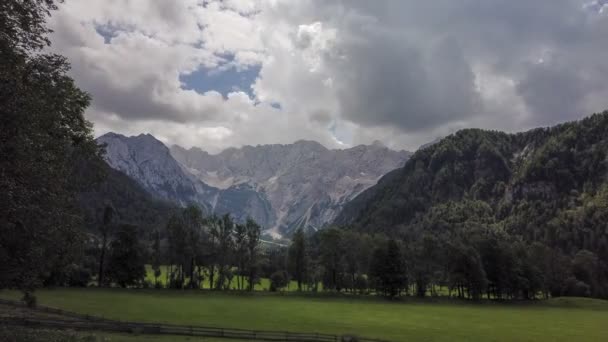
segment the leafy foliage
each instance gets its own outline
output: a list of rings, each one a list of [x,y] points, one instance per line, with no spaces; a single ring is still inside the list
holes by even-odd
[[[22,1],[8,0],[0,3],[0,156],[0,191],[3,197],[0,206],[0,258],[0,288],[13,287],[29,290],[41,285],[50,274],[59,272],[75,259],[84,237],[79,231],[83,221],[74,200],[79,184],[70,177],[76,173],[76,160],[99,159],[100,151],[92,138],[91,125],[82,115],[89,102],[89,95],[76,87],[73,80],[67,75],[69,65],[63,56],[43,53],[42,48],[50,44],[46,36],[49,31],[44,24],[49,13],[56,8],[53,0]]]
[[[576,293],[600,297],[608,297],[608,178],[608,111],[579,121],[517,134],[469,129],[461,131],[415,153],[402,169],[392,172],[349,204],[335,222],[369,234],[380,233],[405,241],[419,294],[426,292],[428,285],[445,283],[457,292],[477,299],[485,289],[489,296],[532,298],[539,292],[555,295]],[[440,255],[428,256],[430,250],[441,251]]]
[[[300,291],[302,290],[302,286],[305,281],[307,271],[308,261],[306,242],[305,238],[304,233],[301,229],[297,229],[293,236],[291,245],[289,246],[288,255],[288,265],[289,270],[294,277],[297,283],[298,289]]]
[[[139,233],[137,227],[128,224],[124,224],[119,227],[115,237],[110,246],[110,251],[108,275],[111,280],[122,287],[141,285],[145,277],[145,251],[144,247],[139,239]]]

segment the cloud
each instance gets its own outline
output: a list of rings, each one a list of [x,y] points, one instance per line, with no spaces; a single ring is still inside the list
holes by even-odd
[[[535,64],[528,66],[524,77],[517,86],[517,91],[527,105],[530,111],[534,114],[533,123],[538,124],[542,124],[553,123],[567,120],[572,117],[572,113],[583,113],[584,107],[582,104],[586,95],[592,90],[590,84],[584,80],[582,75],[569,68],[551,63],[540,62]],[[550,115],[550,119],[543,114]],[[546,122],[550,120],[554,122]]]
[[[464,58],[458,44],[449,40],[441,41],[427,50],[405,41],[391,32],[366,32],[358,35],[365,38],[364,43],[346,43],[340,47],[349,54],[342,58],[333,58],[329,61],[337,97],[340,104],[342,118],[366,126],[396,126],[406,133],[411,133],[450,123],[455,120],[461,120],[478,113],[477,105],[479,98],[474,86],[474,75],[469,64]]]
[[[51,20],[53,49],[69,57],[77,84],[93,95],[93,103],[87,114],[100,134],[110,130],[128,134],[149,132],[168,142],[215,151],[231,146],[267,143],[288,143],[298,139],[314,139],[332,148],[380,140],[390,147],[411,149],[466,126],[515,131],[574,119],[608,107],[608,48],[604,42],[608,32],[607,1],[561,0],[546,1],[504,0],[369,1],[359,0],[330,2],[311,0],[210,1],[188,0],[96,0],[65,2]]]

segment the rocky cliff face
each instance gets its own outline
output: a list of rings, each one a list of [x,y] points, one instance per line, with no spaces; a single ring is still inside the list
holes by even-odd
[[[210,154],[198,148],[186,149],[174,145],[170,150],[149,134],[130,138],[110,133],[97,139],[108,145],[106,159],[111,166],[129,175],[157,196],[182,204],[197,203],[218,214],[231,213],[238,221],[250,216],[267,228],[268,232],[276,236],[288,235],[298,228],[317,230],[333,220],[344,204],[375,183],[384,174],[403,165],[409,157],[410,152],[390,150],[378,143],[367,146],[362,145],[343,150],[330,150],[315,142],[301,141],[286,145],[246,146],[238,149],[230,148],[218,154]]]
[[[182,170],[182,168],[171,155],[169,149],[162,143],[149,134],[132,137],[127,137],[117,134],[109,133],[97,138],[98,143],[107,145],[105,159],[111,167],[124,173],[136,181],[148,191],[158,197],[182,205],[194,202],[204,204],[208,209],[207,199],[214,195],[214,190]]]
[[[193,174],[206,184],[223,189],[232,189],[243,187],[254,190],[270,202],[267,225],[274,234],[289,233],[300,227],[307,229],[319,229],[333,220],[344,204],[367,188],[375,184],[379,177],[392,170],[402,166],[410,154],[404,151],[399,152],[391,150],[378,143],[368,146],[362,145],[343,150],[330,150],[313,141],[299,141],[293,144],[282,145],[246,146],[240,149],[228,149],[214,156],[196,148],[186,150],[178,146],[172,146],[171,151],[172,155]]]

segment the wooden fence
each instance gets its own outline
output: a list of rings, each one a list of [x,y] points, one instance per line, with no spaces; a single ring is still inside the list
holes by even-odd
[[[388,341],[344,335],[339,335],[316,333],[306,333],[256,330],[195,326],[134,322],[111,320],[100,317],[80,314],[59,309],[42,306],[38,306],[31,310],[63,316],[72,319],[56,318],[8,317],[0,318],[0,324],[18,326],[62,329],[85,330],[144,334],[158,334],[224,338],[248,340],[275,341],[325,342],[348,342],[352,341],[369,342],[386,342]],[[0,304],[23,307],[20,302],[3,300],[0,299]]]

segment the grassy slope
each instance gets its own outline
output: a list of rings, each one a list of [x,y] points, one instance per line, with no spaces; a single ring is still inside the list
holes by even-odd
[[[221,294],[205,292],[138,290],[57,289],[38,291],[40,304],[117,319],[241,328],[336,333],[351,333],[399,341],[469,341],[473,340],[494,341],[608,341],[608,303],[603,301],[576,299],[565,299],[533,304],[503,304],[431,303],[423,302],[400,303],[369,299],[311,298],[296,296],[257,295],[252,296]],[[16,292],[0,292],[0,297],[18,297]]]

